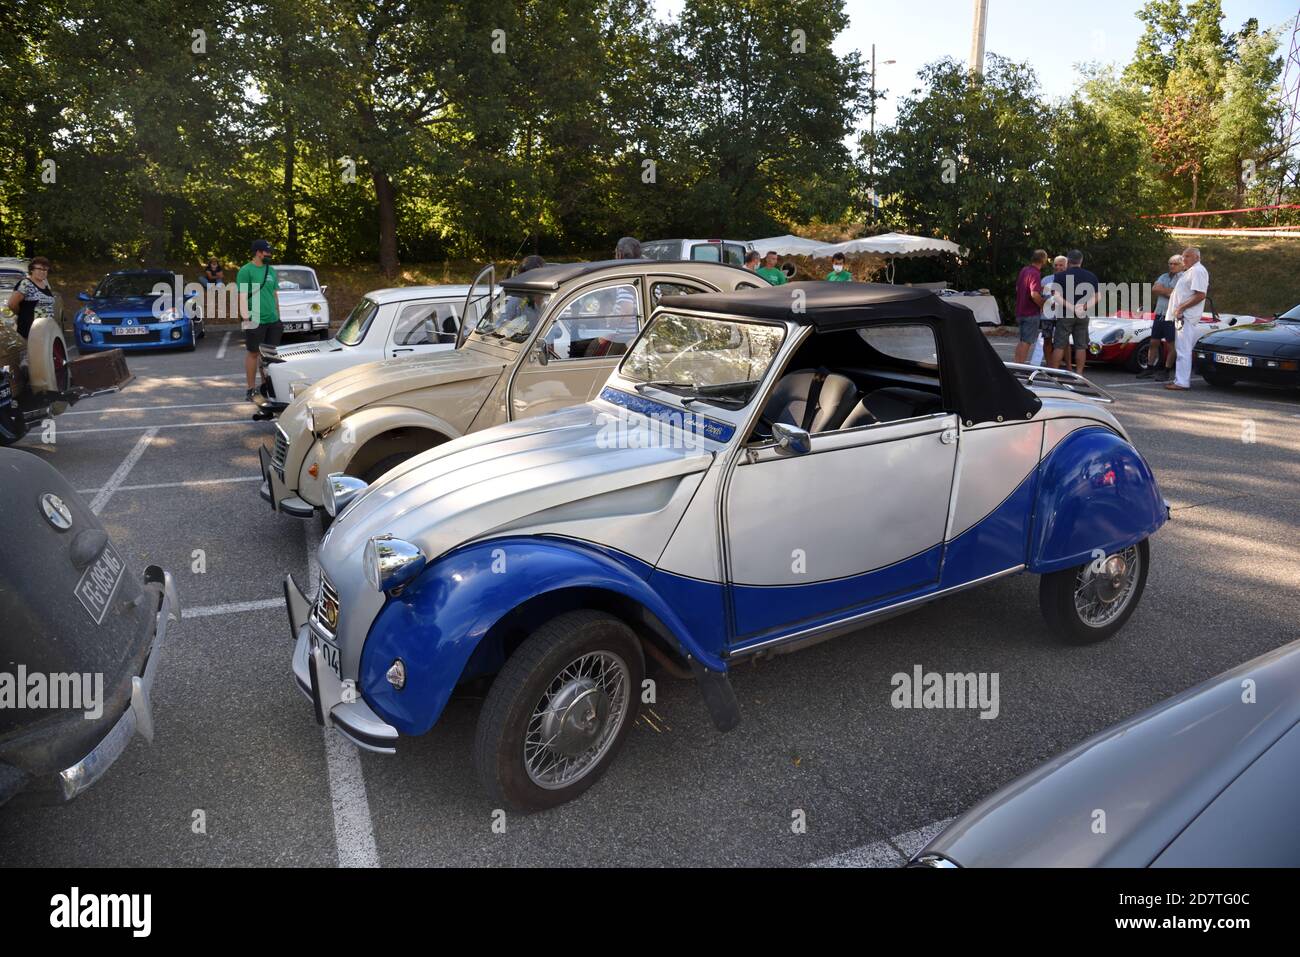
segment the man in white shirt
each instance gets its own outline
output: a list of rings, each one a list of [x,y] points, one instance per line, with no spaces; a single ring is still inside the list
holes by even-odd
[[[1198,338],[1199,326],[1202,317],[1209,284],[1208,272],[1200,261],[1200,250],[1195,247],[1189,247],[1183,252],[1184,270],[1179,276],[1170,299],[1167,316],[1174,322],[1176,333],[1176,362],[1175,381],[1164,385],[1169,390],[1190,390],[1193,350]]]

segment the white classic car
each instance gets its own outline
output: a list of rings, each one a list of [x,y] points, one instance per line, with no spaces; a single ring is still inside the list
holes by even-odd
[[[455,349],[459,327],[459,319],[471,288],[467,285],[430,285],[388,288],[369,292],[358,302],[333,338],[321,342],[261,347],[267,367],[264,408],[279,410],[287,406],[296,392],[336,372],[362,363]]]
[[[1119,315],[1094,318],[1089,321],[1089,362],[1121,365],[1131,372],[1145,370],[1148,364],[1150,339],[1154,316],[1150,314],[1135,316],[1125,313]],[[1198,326],[1198,339],[1213,332],[1242,325],[1248,325],[1266,320],[1250,315],[1216,313],[1211,301]]]
[[[274,265],[278,281],[277,296],[281,319],[286,334],[313,333],[320,339],[327,339],[330,321],[328,303],[324,294],[328,287],[319,284],[315,270],[305,265]]]
[[[1039,604],[1053,634],[1073,645],[1111,637],[1137,608],[1147,577],[1150,538],[1168,518],[1168,508],[1147,463],[1103,404],[1110,397],[1074,373],[1003,365],[969,313],[923,290],[885,285],[809,282],[738,292],[665,297],[592,401],[450,440],[387,471],[371,485],[350,475],[329,475],[326,506],[336,518],[319,546],[320,586],[312,601],[286,577],[286,604],[296,644],[291,668],[317,719],[366,749],[391,753],[402,736],[424,734],[437,722],[457,684],[491,676],[473,749],[479,775],[495,807],[532,810],[555,806],[584,792],[608,766],[638,713],[647,659],[695,683],[718,730],[727,731],[741,718],[728,675],[737,664],[847,633],[969,587],[1023,571],[1039,576]]]

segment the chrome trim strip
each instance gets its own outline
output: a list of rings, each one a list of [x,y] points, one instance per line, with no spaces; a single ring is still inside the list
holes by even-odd
[[[865,623],[875,618],[893,614],[906,609],[922,605],[929,602],[1024,570],[1026,566],[1022,563],[977,579],[918,596],[896,603],[824,624],[773,637],[729,650],[724,657],[730,659],[744,656],[763,648],[813,637],[822,633]]]

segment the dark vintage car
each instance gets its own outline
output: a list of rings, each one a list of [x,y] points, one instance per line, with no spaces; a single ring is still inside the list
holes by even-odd
[[[911,861],[913,867],[1300,867],[1300,829],[1296,823],[1300,776],[1300,642],[1293,642],[1173,697],[1094,736],[1001,789],[956,820]]]
[[[57,471],[37,455],[22,450],[0,449],[0,539],[23,547],[0,549],[0,758],[0,805],[20,794],[39,803],[55,803],[76,797],[104,774],[137,732],[150,741],[153,733],[150,695],[170,621],[178,619],[180,608],[170,574],[149,565],[141,576],[134,574],[85,501]]]
[[[1217,331],[1200,339],[1195,348],[1194,368],[1212,386],[1229,387],[1238,381],[1300,388],[1300,304],[1269,322],[1259,322],[1247,326]]]

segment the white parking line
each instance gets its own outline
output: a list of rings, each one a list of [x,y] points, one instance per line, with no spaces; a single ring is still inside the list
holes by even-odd
[[[157,428],[150,428],[140,438],[132,449],[107,482],[97,493],[90,503],[92,514],[99,515],[104,507],[123,483],[126,477],[145,451],[157,432]]]
[[[878,868],[902,866],[915,854],[922,849],[951,823],[953,818],[933,822],[920,828],[899,834],[893,837],[839,853],[812,863],[809,867],[830,868]]]
[[[380,866],[361,763],[359,750],[330,728],[323,728],[328,780],[333,810],[338,863],[340,867],[376,868]],[[314,594],[319,586],[320,570],[316,557],[321,537],[318,523],[310,521],[304,524],[308,563],[308,594]]]
[[[232,333],[233,332],[227,331],[224,335],[221,343],[216,353],[215,359],[220,360],[224,358]]]
[[[250,419],[226,420],[210,422],[169,423],[158,425],[139,425],[95,428],[89,429],[62,430],[59,435],[128,431],[150,430],[207,427],[230,425],[237,425],[258,424]]]
[[[284,606],[285,602],[283,596],[279,598],[223,604],[211,606],[187,607],[182,609],[182,617],[188,619],[249,612]]]
[[[129,407],[114,407],[102,409],[91,409],[73,410],[62,413],[66,416],[81,415],[97,415],[111,413],[156,411],[165,411],[177,409],[211,408],[244,405],[249,403],[241,401],[167,405]]]
[[[144,484],[123,485],[118,488],[116,492],[140,491],[173,488],[183,488],[220,485],[246,482],[261,481],[261,476],[240,476],[227,478]],[[78,489],[78,494],[87,495],[99,492],[100,488]]]

